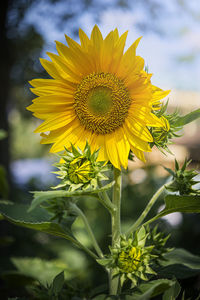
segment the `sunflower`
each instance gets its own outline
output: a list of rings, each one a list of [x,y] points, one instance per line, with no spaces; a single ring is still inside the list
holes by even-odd
[[[27,109],[33,112],[34,116],[45,121],[34,131],[42,135],[41,144],[53,143],[50,152],[59,152],[73,145],[83,149],[87,140],[93,152],[100,148],[99,160],[111,162],[116,168],[127,167],[128,157],[130,150],[141,160],[145,162],[144,153],[151,151],[150,144],[153,140],[148,127],[164,127],[163,121],[152,113],[153,109],[159,107],[160,100],[170,92],[164,91],[151,84],[151,75],[144,71],[144,58],[135,55],[140,38],[135,41],[125,53],[124,50],[127,32],[119,36],[118,30],[111,31],[104,40],[98,27],[94,25],[90,39],[81,29],[79,30],[80,44],[66,36],[68,46],[56,41],[58,54],[47,53],[51,60],[41,59],[41,64],[53,79],[33,79],[30,83],[33,87],[32,92],[38,96]]]

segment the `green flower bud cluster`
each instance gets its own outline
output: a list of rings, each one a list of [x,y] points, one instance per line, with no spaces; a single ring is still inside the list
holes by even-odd
[[[182,167],[183,168],[180,168],[178,163],[175,159],[175,171],[170,170],[172,169],[165,168],[173,177],[173,181],[171,185],[167,186],[166,189],[172,192],[179,192],[180,195],[195,195],[200,194],[200,191],[198,190],[193,189],[193,185],[200,183],[193,178],[198,174],[194,169],[188,170],[186,170],[187,166],[190,164],[191,160],[189,161],[186,159]]]
[[[71,151],[66,148],[64,154],[60,155],[61,160],[59,163],[53,164],[60,170],[52,173],[58,174],[57,178],[61,179],[61,183],[55,187],[51,187],[54,189],[63,188],[67,188],[68,191],[73,191],[79,189],[87,190],[87,189],[91,188],[95,189],[98,185],[98,180],[108,180],[108,177],[102,173],[108,171],[108,166],[103,162],[98,160],[98,155],[99,149],[93,153],[91,153],[90,147],[87,142],[83,152],[80,148],[75,148],[72,144]]]
[[[67,199],[61,198],[54,198],[56,199],[51,199],[44,202],[41,206],[47,210],[52,216],[51,221],[56,220],[59,222],[57,223],[62,223],[66,221],[67,223],[75,221],[74,220],[74,216],[71,211],[69,207],[69,203],[71,199],[72,198],[67,198],[68,201],[65,200]]]
[[[134,236],[127,239],[122,235],[118,244],[114,247],[110,247],[111,254],[108,259],[98,260],[99,263],[107,267],[113,269],[113,276],[119,276],[121,284],[122,286],[126,280],[131,280],[132,283],[132,287],[135,287],[139,282],[141,280],[147,281],[148,279],[147,274],[156,274],[154,270],[150,267],[157,256],[152,254],[152,249],[153,251],[154,246],[145,246],[146,241],[148,236],[144,227],[141,228],[141,229],[135,232]]]
[[[152,148],[154,145],[162,152],[164,150],[172,154],[168,147],[169,144],[172,144],[172,139],[176,137],[180,137],[181,136],[176,133],[182,129],[182,127],[175,124],[177,123],[177,122],[180,117],[177,111],[171,114],[167,114],[166,112],[168,104],[168,100],[167,102],[164,106],[163,104],[159,110],[155,110],[154,112],[159,119],[163,122],[164,126],[159,128],[155,127],[156,128],[151,128],[151,133],[153,138],[153,142],[151,144]]]

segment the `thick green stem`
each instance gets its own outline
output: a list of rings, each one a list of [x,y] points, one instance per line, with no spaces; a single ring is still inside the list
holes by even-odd
[[[68,239],[69,240],[75,245],[79,248],[83,250],[88,254],[95,259],[98,259],[98,256],[85,246],[80,243],[75,237],[69,236]]]
[[[98,194],[99,198],[99,200],[106,209],[112,214],[112,213],[115,209],[115,207],[110,200],[106,192],[105,191],[103,192]]]
[[[121,232],[121,219],[120,215],[121,207],[121,183],[122,179],[121,170],[114,168],[114,181],[115,181],[113,189],[113,195],[112,202],[116,209],[112,213],[111,225],[112,227],[112,247],[115,247],[116,243],[119,241]],[[113,295],[117,295],[118,292],[120,288],[119,287],[119,277],[117,277],[113,278],[113,270],[111,270],[110,277],[110,294]]]
[[[116,242],[119,240],[121,232],[121,191],[121,183],[122,179],[121,172],[119,169],[114,168],[114,180],[115,182],[113,190],[113,196],[112,200],[114,205],[116,208],[112,215],[112,246],[115,246]]]
[[[115,207],[111,201],[106,191],[103,191],[99,193],[98,196],[99,196],[99,200],[106,209],[112,214],[112,213],[115,209]],[[100,180],[98,180],[98,184],[101,188],[102,186],[102,184]]]
[[[165,189],[166,187],[172,183],[172,181],[160,187],[156,193],[153,196],[150,200],[146,207],[140,216],[136,221],[129,229],[126,233],[126,236],[128,236],[137,229],[146,217],[149,212],[156,201]]]
[[[81,209],[79,208],[78,207],[75,203],[71,203],[71,207],[74,212],[81,217],[84,223],[86,229],[90,237],[95,250],[96,250],[97,253],[100,258],[103,258],[104,256],[101,250],[95,237],[91,228],[85,215]]]
[[[75,238],[72,242],[78,247],[83,250],[89,255],[96,260],[97,258],[98,260],[98,256],[85,246],[82,244],[76,239]]]

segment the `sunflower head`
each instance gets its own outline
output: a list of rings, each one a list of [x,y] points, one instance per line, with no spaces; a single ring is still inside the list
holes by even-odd
[[[55,187],[53,187],[54,189],[61,188],[67,188],[70,192],[79,188],[83,189],[96,188],[100,179],[107,180],[107,176],[102,173],[108,170],[108,166],[106,166],[104,162],[97,161],[99,151],[95,151],[94,153],[91,153],[90,147],[87,142],[83,152],[80,148],[76,148],[72,145],[71,151],[67,149],[64,154],[60,155],[61,159],[60,163],[54,164],[60,170],[54,173],[58,175],[57,178],[61,179],[61,183]]]
[[[152,127],[160,128],[165,127],[162,120],[152,111],[160,105],[160,100],[170,92],[164,91],[151,84],[151,75],[144,70],[144,59],[136,54],[136,50],[140,37],[124,52],[127,32],[120,36],[116,28],[103,38],[99,28],[95,25],[89,38],[80,28],[79,34],[80,44],[66,36],[67,46],[56,41],[58,54],[47,53],[51,61],[41,58],[41,64],[53,79],[34,79],[30,83],[33,87],[32,91],[38,97],[33,100],[33,104],[29,106],[28,110],[32,111],[35,117],[40,118],[44,122],[34,131],[41,133],[42,138],[41,143],[52,144],[51,152],[59,152],[69,148],[73,145],[83,150],[86,140],[90,145],[93,152],[99,148],[99,161],[109,161],[117,168],[127,168],[128,158],[130,150],[141,160],[145,162],[144,153],[151,151],[150,143],[154,140],[148,128]],[[73,170],[80,168],[84,162],[80,159],[72,166]],[[73,175],[71,180],[80,181],[80,177]]]

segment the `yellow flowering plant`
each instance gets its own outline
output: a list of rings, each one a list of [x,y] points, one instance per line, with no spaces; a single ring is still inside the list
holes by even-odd
[[[127,32],[120,36],[116,28],[103,38],[99,28],[95,25],[89,38],[80,28],[79,34],[80,44],[66,36],[67,45],[56,42],[58,54],[47,53],[51,60],[41,59],[41,63],[51,77],[50,79],[34,79],[30,81],[32,92],[37,96],[27,109],[36,117],[43,121],[34,132],[41,134],[41,144],[52,144],[51,153],[60,153],[56,174],[61,182],[50,190],[33,192],[34,198],[29,208],[20,205],[21,217],[14,213],[20,209],[15,208],[17,204],[10,205],[0,204],[0,211],[5,218],[14,224],[48,233],[66,239],[84,251],[99,263],[108,274],[108,283],[104,291],[94,294],[87,299],[147,299],[164,293],[164,299],[176,299],[180,291],[180,286],[174,275],[170,278],[161,274],[159,268],[174,264],[173,257],[177,252],[164,246],[168,238],[156,229],[152,230],[149,224],[164,216],[173,212],[200,212],[200,199],[199,192],[191,187],[197,182],[193,180],[194,174],[186,170],[187,162],[181,169],[176,165],[176,172],[170,171],[173,179],[159,188],[149,201],[145,209],[135,222],[124,233],[121,226],[121,211],[122,168],[128,169],[128,157],[136,157],[145,163],[145,152],[150,152],[155,145],[162,151],[168,149],[168,145],[182,127],[200,116],[200,109],[181,117],[177,112],[170,115],[166,113],[167,106],[162,100],[170,93],[152,85],[151,76],[144,68],[144,59],[135,53],[141,38],[139,38],[125,51]],[[109,211],[111,222],[111,240],[107,254],[102,250],[84,212],[78,204],[82,196],[94,197]],[[37,291],[38,299],[70,299],[64,286],[64,277],[62,273],[54,279],[51,286]],[[81,218],[93,246],[92,250],[76,237],[71,229],[71,225],[77,217]],[[149,212],[161,194],[166,190],[177,192],[181,186],[181,194],[167,194],[164,209],[151,218],[146,219]],[[183,187],[189,179],[189,187],[185,195]],[[184,264],[184,258],[180,264]]]

